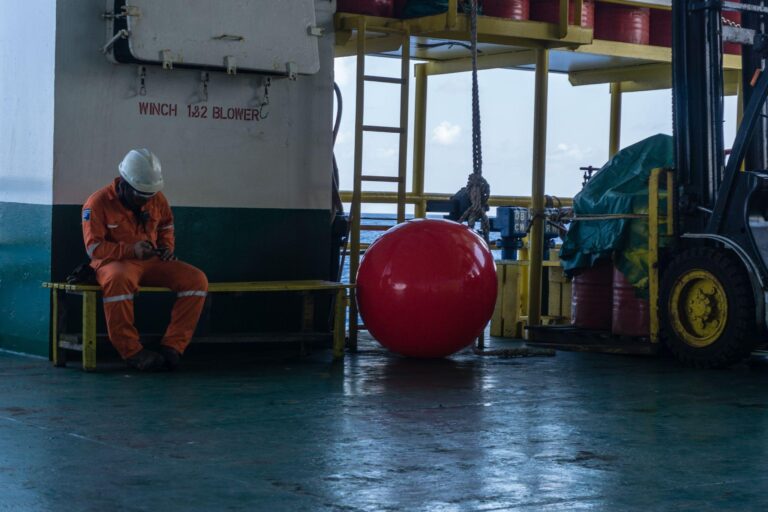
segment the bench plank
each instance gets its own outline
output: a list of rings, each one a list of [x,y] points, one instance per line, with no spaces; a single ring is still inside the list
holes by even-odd
[[[209,283],[208,291],[212,293],[247,292],[315,291],[349,289],[355,286],[350,284],[323,280],[299,280],[297,281],[270,281],[248,282],[219,282]],[[101,288],[97,285],[71,284],[56,282],[46,282],[41,285],[45,288],[79,292],[99,292]],[[170,292],[170,289],[163,287],[141,287],[139,292]]]
[[[332,292],[336,295],[331,335],[334,357],[338,359],[343,358],[346,335],[345,315],[348,302],[347,291],[355,285],[331,281],[319,280],[293,280],[287,281],[234,282],[219,282],[209,283],[209,293],[290,292],[299,292],[304,293],[302,323],[304,331],[303,335],[311,334],[314,304],[313,298],[307,292]],[[60,312],[59,294],[66,292],[82,295],[83,299],[81,345],[83,370],[90,371],[96,368],[97,335],[96,330],[96,310],[97,298],[102,289],[97,285],[73,284],[58,282],[43,282],[42,287],[51,289],[52,297],[53,321],[56,322]],[[65,366],[66,358],[62,349],[73,349],[72,341],[66,340],[57,323],[52,330],[52,340],[53,361],[56,366]],[[170,292],[173,290],[163,287],[140,287],[139,292]]]

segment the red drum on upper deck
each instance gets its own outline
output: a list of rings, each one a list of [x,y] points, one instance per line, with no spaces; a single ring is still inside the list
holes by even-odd
[[[637,296],[635,288],[618,268],[614,268],[613,276],[612,323],[612,333],[616,335],[640,337],[649,337],[650,330],[649,301]]]
[[[741,23],[741,12],[735,11],[728,11],[722,10],[722,17],[731,22],[740,25]],[[736,43],[723,43],[723,49],[724,53],[740,55],[742,52],[741,45]],[[731,0],[737,3],[740,3],[740,0]]]
[[[550,23],[557,23],[559,19],[560,0],[533,0],[530,6],[530,19]],[[581,27],[594,28],[594,0],[584,0],[583,4],[581,22]],[[574,23],[575,13],[575,3],[571,1],[569,13],[569,24]]]
[[[670,10],[658,9],[651,9],[650,16],[650,37],[649,41],[651,45],[667,47],[671,47],[672,39],[672,15]],[[723,49],[724,53],[733,54],[741,54],[741,45],[734,43],[723,43]],[[723,17],[728,20],[737,24],[741,24],[741,13],[734,11],[723,11]],[[741,0],[732,0],[737,3]]]
[[[384,17],[393,17],[395,9],[395,0],[338,0],[337,5],[337,11]]]
[[[650,42],[650,9],[610,3],[598,2],[596,6],[595,17],[595,25],[594,38],[599,39],[646,45]]]
[[[656,46],[671,47],[672,37],[672,16],[670,10],[656,9],[651,9],[650,16],[650,21],[649,44]]]
[[[582,269],[574,277],[572,283],[571,323],[577,327],[596,330],[603,330],[607,331],[611,329],[612,291],[613,264],[607,260],[601,260],[594,267]]]
[[[482,0],[483,15],[507,18],[517,20],[528,20],[530,11],[529,0]]]

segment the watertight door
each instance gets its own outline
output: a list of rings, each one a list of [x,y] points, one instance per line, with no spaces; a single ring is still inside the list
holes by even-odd
[[[116,39],[112,56],[119,62],[162,64],[165,68],[182,67],[225,70],[229,72],[259,72],[281,74],[313,74],[319,70],[318,38],[319,34],[315,27],[316,20],[314,0],[179,0],[112,0],[113,13],[129,15],[115,18],[113,36],[123,29],[128,31],[127,37]]]

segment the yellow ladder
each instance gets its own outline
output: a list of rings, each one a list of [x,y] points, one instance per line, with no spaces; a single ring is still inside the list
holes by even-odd
[[[365,16],[360,16],[357,20],[357,62],[354,173],[353,190],[351,206],[350,260],[350,283],[355,284],[361,256],[361,231],[382,231],[382,226],[361,226],[362,187],[364,182],[397,183],[397,224],[405,221],[408,118],[410,55],[410,33],[408,28],[402,26],[396,27],[368,26]],[[401,74],[400,78],[367,75],[365,71],[366,41],[368,32],[377,33],[402,34],[401,67]],[[399,126],[393,127],[368,125],[364,124],[365,82],[375,82],[400,85],[400,117]],[[396,176],[377,176],[363,174],[363,144],[365,132],[391,133],[399,135],[399,153],[398,172]],[[349,314],[349,350],[357,350],[358,312],[355,288],[352,288]]]

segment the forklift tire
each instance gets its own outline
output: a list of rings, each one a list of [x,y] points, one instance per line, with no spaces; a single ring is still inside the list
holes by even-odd
[[[724,368],[745,359],[755,348],[758,337],[756,324],[755,301],[751,284],[742,262],[729,250],[706,247],[700,247],[684,251],[673,259],[663,274],[659,304],[660,331],[661,337],[667,348],[685,365],[701,368]]]

